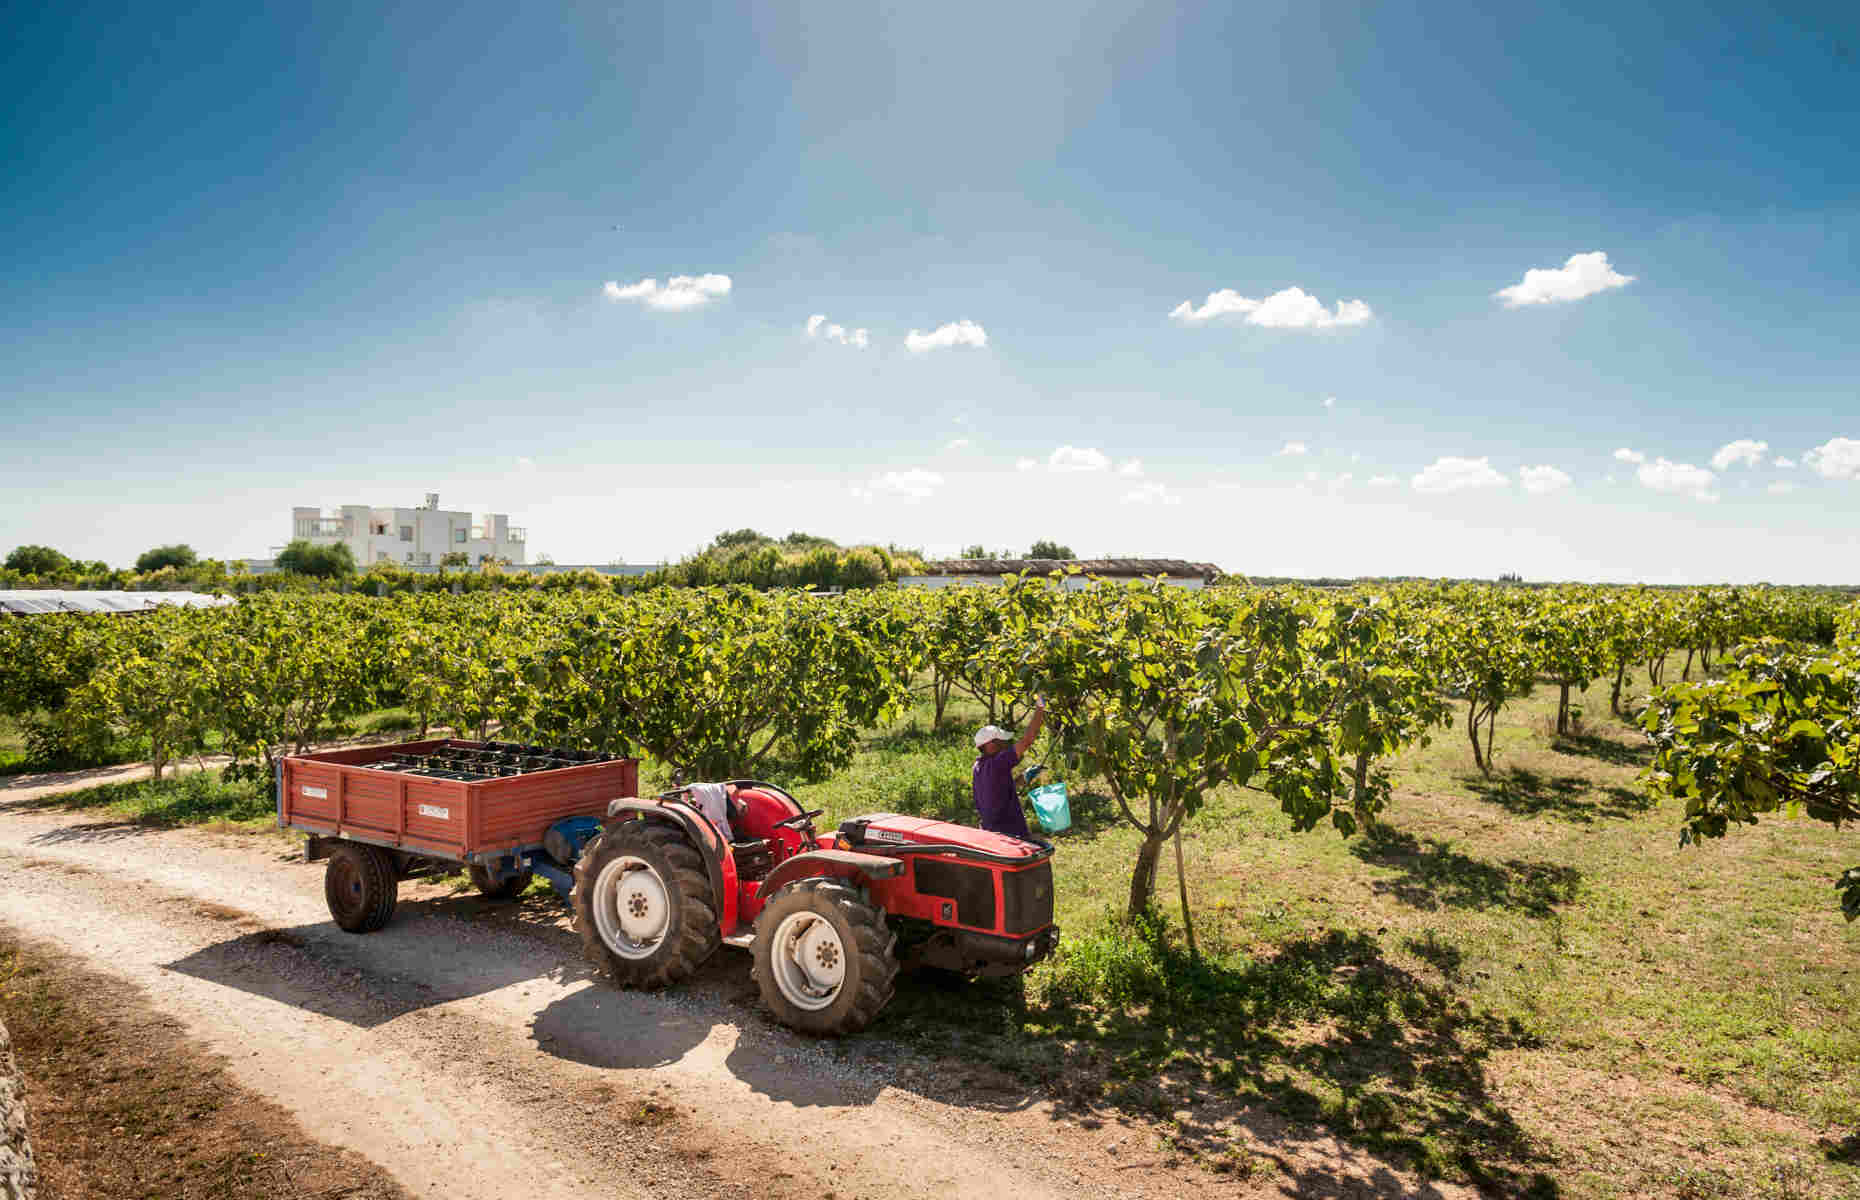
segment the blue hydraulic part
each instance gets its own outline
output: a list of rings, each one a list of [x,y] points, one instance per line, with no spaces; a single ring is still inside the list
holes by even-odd
[[[589,841],[600,832],[601,822],[597,817],[579,816],[564,819],[553,824],[544,835],[541,853],[531,852],[526,856],[530,869],[545,878],[564,901],[568,901],[573,887],[572,867]]]

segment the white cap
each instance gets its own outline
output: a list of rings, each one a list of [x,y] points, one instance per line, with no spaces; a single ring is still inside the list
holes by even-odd
[[[975,735],[974,740],[975,748],[980,749],[989,742],[998,740],[1012,742],[1016,739],[1012,732],[991,724],[983,727]]]

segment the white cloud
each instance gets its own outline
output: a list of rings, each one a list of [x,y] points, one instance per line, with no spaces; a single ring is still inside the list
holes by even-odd
[[[865,328],[857,328],[849,331],[845,326],[835,323],[828,323],[824,314],[813,314],[806,323],[806,333],[809,338],[824,337],[826,340],[863,349],[869,346],[869,334]]]
[[[1132,478],[1142,477],[1144,473],[1141,461],[1137,459],[1130,459],[1119,465],[1116,472],[1121,476]]]
[[[1525,491],[1532,494],[1545,494],[1559,490],[1570,485],[1572,480],[1568,474],[1553,466],[1525,466],[1520,471],[1520,481]]]
[[[1336,402],[1336,396],[1327,396],[1322,402],[1322,406],[1326,409],[1334,409]]]
[[[1627,448],[1618,448],[1613,453],[1613,458],[1618,461],[1629,464],[1637,465],[1645,463],[1646,457],[1643,453]]]
[[[1016,460],[1016,470],[1023,472],[1034,470],[1038,465],[1037,461],[1031,458],[1023,457]]]
[[[1340,487],[1350,484],[1353,480],[1353,473],[1349,472],[1343,472],[1333,480],[1334,485]]]
[[[516,461],[517,469],[521,472],[529,473],[535,471],[535,465],[534,460],[526,456],[521,456]]]
[[[1829,479],[1846,480],[1860,479],[1860,441],[1843,437],[1836,437],[1807,453],[1803,458],[1804,464]]]
[[[1110,465],[1110,459],[1096,448],[1081,448],[1065,445],[1054,450],[1048,460],[1048,469],[1060,472],[1086,472],[1107,470]]]
[[[1333,313],[1315,297],[1294,286],[1286,288],[1261,300],[1245,297],[1228,288],[1210,293],[1202,307],[1196,308],[1191,301],[1183,301],[1169,314],[1173,319],[1198,324],[1228,315],[1244,315],[1246,323],[1267,328],[1314,329],[1360,325],[1374,316],[1369,306],[1359,299],[1340,301]]]
[[[1160,505],[1174,505],[1180,503],[1181,497],[1161,484],[1152,482],[1142,485],[1124,495],[1123,502],[1129,504]]]
[[[932,350],[960,346],[983,347],[987,345],[987,335],[982,326],[970,320],[965,319],[945,324],[927,334],[914,329],[910,330],[905,340],[906,349],[912,353],[922,353]]]
[[[1776,481],[1768,485],[1767,492],[1772,495],[1783,495],[1795,491],[1797,485],[1789,481]]]
[[[1712,471],[1690,464],[1671,462],[1662,457],[1638,467],[1637,476],[1643,486],[1656,491],[1685,495],[1702,502],[1715,502],[1719,497],[1711,490],[1717,480]]]
[[[1275,456],[1280,457],[1295,457],[1308,455],[1309,451],[1308,447],[1305,443],[1297,441],[1290,441],[1285,444]]]
[[[1635,277],[1620,274],[1612,268],[1604,251],[1573,254],[1562,268],[1534,268],[1527,270],[1521,282],[1502,289],[1494,294],[1509,307],[1573,301],[1610,289],[1622,287],[1634,281]]]
[[[1380,488],[1399,485],[1400,481],[1398,477],[1391,475],[1376,475],[1367,480],[1367,486]]]
[[[1412,477],[1411,484],[1417,492],[1440,494],[1479,488],[1508,486],[1508,480],[1490,465],[1489,459],[1485,457],[1474,459],[1445,455]]]
[[[1773,459],[1773,465],[1778,468],[1789,469],[1793,469],[1798,465],[1796,460],[1786,457],[1780,456]]]
[[[1748,439],[1737,439],[1719,448],[1711,458],[1711,465],[1720,472],[1738,463],[1753,467],[1760,464],[1769,447],[1767,442]]]
[[[888,472],[873,478],[868,484],[851,489],[857,497],[868,500],[879,497],[899,497],[909,500],[921,500],[930,497],[946,482],[941,474],[919,468]]]
[[[709,273],[698,276],[674,276],[661,285],[657,279],[649,277],[625,286],[611,280],[604,284],[603,292],[611,300],[637,300],[656,310],[677,311],[693,308],[730,293],[733,283],[728,275]]]
[[[945,450],[954,451],[966,449],[970,447],[972,443],[970,438],[965,437],[959,437],[952,440],[946,445]]]

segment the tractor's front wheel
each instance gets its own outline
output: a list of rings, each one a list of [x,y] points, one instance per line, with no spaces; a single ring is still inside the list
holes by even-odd
[[[589,843],[576,863],[573,896],[577,924],[589,957],[607,967],[621,986],[648,989],[665,987],[689,977],[721,944],[716,902],[702,856],[682,831],[666,824],[630,819],[604,831]]]
[[[896,937],[887,926],[883,912],[863,899],[859,891],[836,878],[820,877],[801,880],[775,894],[757,918],[754,955],[755,973],[762,999],[780,1022],[804,1033],[835,1036],[863,1031],[891,1000],[899,967],[895,951]]]

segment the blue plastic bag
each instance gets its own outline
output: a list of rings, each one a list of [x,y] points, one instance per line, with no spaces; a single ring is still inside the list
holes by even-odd
[[[1047,833],[1058,833],[1067,830],[1071,825],[1066,783],[1060,782],[1031,789],[1029,795],[1039,824]]]

